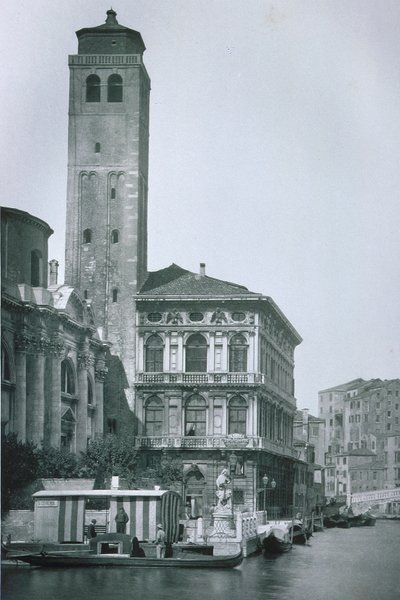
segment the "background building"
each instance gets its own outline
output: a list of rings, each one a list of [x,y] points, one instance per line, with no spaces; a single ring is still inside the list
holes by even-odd
[[[373,379],[368,381],[358,379],[345,384],[319,392],[319,415],[326,423],[325,460],[327,469],[326,486],[326,496],[359,491],[365,491],[392,487],[394,472],[393,458],[394,454],[393,441],[400,433],[400,379],[389,380]],[[355,457],[357,456],[362,457],[362,470]],[[352,474],[350,479],[348,457],[350,457]],[[375,458],[366,460],[367,453]]]
[[[1,208],[2,245],[2,433],[16,433],[21,441],[30,441],[40,446],[66,447],[73,452],[86,449],[87,441],[103,431],[103,383],[106,372],[105,353],[108,347],[97,335],[92,309],[82,298],[78,290],[57,283],[57,262],[51,261],[50,285],[48,285],[48,237],[53,233],[47,223],[25,212],[16,209]]]

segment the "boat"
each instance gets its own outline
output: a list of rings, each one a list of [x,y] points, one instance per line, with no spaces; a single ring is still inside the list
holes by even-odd
[[[323,523],[326,528],[332,528],[336,527],[341,528],[348,528],[350,527],[350,523],[349,519],[347,515],[341,513],[337,513],[327,517],[324,517]]]
[[[36,552],[21,552],[17,554],[7,548],[1,549],[7,551],[6,559],[17,560],[39,567],[58,567],[62,568],[77,567],[129,567],[133,568],[150,567],[221,568],[232,568],[241,564],[243,556],[241,551],[235,555],[219,556],[195,553],[186,547],[178,547],[169,546],[176,555],[168,558],[155,558],[156,548],[155,544],[143,543],[149,556],[141,557],[130,556],[131,546],[131,540],[128,534],[110,533],[97,536],[89,541],[89,545],[77,550],[46,550],[45,544]]]
[[[235,555],[221,556],[217,556],[197,555],[192,557],[184,556],[173,558],[130,557],[128,554],[94,554],[89,551],[70,551],[48,552],[42,551],[41,553],[33,554],[19,555],[18,560],[30,564],[31,566],[68,568],[75,567],[128,567],[132,568],[153,567],[162,568],[166,567],[205,568],[233,568],[241,564],[243,558],[242,551]]]
[[[289,534],[292,540],[292,544],[307,544],[308,540],[312,535],[312,531],[304,526],[303,522],[299,520],[294,520],[293,524],[289,528]]]
[[[290,539],[290,535],[289,531],[279,527],[273,527],[263,541],[263,549],[265,553],[271,553],[275,554],[287,552],[292,549],[292,544]]]
[[[368,526],[375,526],[376,521],[376,517],[371,513],[368,510],[367,512],[357,515],[349,516],[349,522],[351,527]]]

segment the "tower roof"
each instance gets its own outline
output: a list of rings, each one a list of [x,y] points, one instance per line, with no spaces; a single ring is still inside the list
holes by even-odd
[[[107,17],[105,23],[98,26],[80,29],[76,33],[79,43],[78,54],[96,54],[100,53],[115,54],[143,54],[146,48],[141,35],[139,32],[119,24],[117,18],[117,14],[111,7],[107,12]]]

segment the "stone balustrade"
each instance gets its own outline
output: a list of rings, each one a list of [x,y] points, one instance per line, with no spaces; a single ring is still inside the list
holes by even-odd
[[[168,448],[215,449],[237,449],[268,450],[276,454],[284,456],[293,457],[297,456],[295,449],[284,445],[278,442],[274,442],[265,438],[253,436],[186,436],[166,435],[168,436],[136,436],[136,446],[140,447],[157,449]]]
[[[158,373],[145,372],[137,374],[135,384],[187,384],[189,385],[198,384],[265,384],[265,375],[260,373],[178,373],[166,372]]]

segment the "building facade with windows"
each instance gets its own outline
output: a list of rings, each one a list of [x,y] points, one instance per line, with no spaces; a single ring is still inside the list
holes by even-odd
[[[1,208],[2,248],[2,434],[15,433],[22,442],[30,441],[39,446],[65,447],[74,452],[86,449],[88,440],[103,432],[103,384],[106,373],[105,356],[108,345],[101,341],[95,328],[93,311],[77,290],[57,283],[57,261],[50,261],[50,282],[48,282],[48,237],[53,233],[47,223],[23,211],[11,208]]]
[[[400,435],[400,379],[386,380],[376,379],[368,380],[358,379],[345,384],[319,392],[319,416],[326,422],[326,443],[325,447],[327,468],[331,471],[335,468],[335,479],[326,478],[326,496],[337,495],[339,488],[346,486],[347,491],[354,492],[353,485],[359,491],[368,491],[372,489],[378,489],[376,477],[384,488],[390,487],[388,471],[388,455],[392,436]],[[357,451],[370,451],[376,458],[371,462],[364,460],[362,479],[356,479],[359,475],[356,468],[350,480],[347,468],[345,477],[338,477],[337,460],[349,453],[352,457]]]
[[[135,388],[137,428],[137,446],[147,450],[149,465],[165,457],[181,461],[184,477],[184,495],[194,517],[205,514],[215,502],[215,479],[227,463],[234,481],[234,504],[236,508],[261,509],[265,500],[267,509],[288,509],[293,503],[294,467],[296,456],[293,446],[293,421],[295,409],[294,386],[294,349],[302,339],[271,298],[251,292],[242,286],[208,277],[205,272],[205,265],[201,263],[199,273],[192,273],[176,265],[151,273],[136,298],[136,335],[137,355]],[[275,483],[275,487],[264,490],[262,479],[265,474]]]

